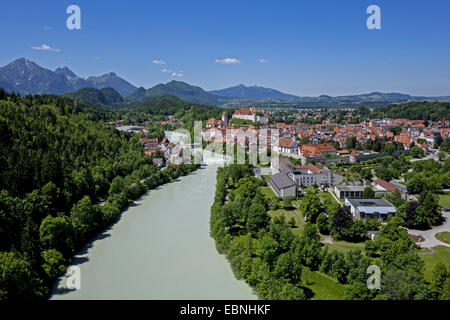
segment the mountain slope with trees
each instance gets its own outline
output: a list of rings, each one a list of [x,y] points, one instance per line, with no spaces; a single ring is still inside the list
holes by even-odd
[[[125,101],[117,91],[110,87],[106,88],[99,89],[91,88],[83,88],[74,92],[66,94],[67,97],[74,99],[79,99],[92,104],[100,104],[106,106],[111,107],[115,105],[119,105]]]
[[[0,90],[0,134],[2,138],[0,145],[0,300],[32,300],[44,298],[55,278],[65,270],[73,254],[78,250],[92,237],[117,219],[121,211],[132,201],[148,190],[194,170],[196,165],[180,165],[177,169],[169,168],[162,171],[151,164],[151,158],[145,155],[138,135],[119,131],[99,120],[115,116],[111,111],[103,111],[94,106],[79,104],[75,107],[71,99],[51,95],[18,97],[14,94],[9,95]],[[101,206],[96,203],[106,198],[106,203]]]

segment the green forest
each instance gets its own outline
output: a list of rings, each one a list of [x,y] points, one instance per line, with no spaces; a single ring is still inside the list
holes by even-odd
[[[415,101],[411,102],[398,104],[392,104],[385,106],[374,108],[371,113],[367,107],[361,107],[355,109],[354,115],[359,115],[365,118],[370,119],[391,118],[395,119],[400,118],[415,120],[422,120],[441,121],[443,118],[450,119],[450,102],[430,101]]]
[[[341,206],[327,217],[319,211],[313,216],[311,208],[320,201],[312,194],[308,194],[302,201],[301,209],[307,211],[309,219],[300,235],[293,232],[294,226],[282,217],[271,218],[268,213],[272,201],[261,194],[261,188],[265,183],[260,179],[254,177],[250,165],[230,165],[218,170],[215,200],[211,209],[210,232],[216,243],[217,250],[226,255],[237,278],[244,279],[262,299],[305,300],[314,298],[316,293],[308,287],[305,278],[307,274],[321,274],[330,277],[345,287],[345,298],[353,300],[422,300],[447,299],[450,291],[450,278],[444,265],[438,264],[433,271],[432,281],[428,282],[424,277],[424,262],[419,255],[419,248],[409,236],[406,230],[401,227],[405,221],[400,217],[393,217],[385,224],[380,226],[376,220],[374,227],[379,228],[379,235],[375,241],[367,240],[361,249],[352,249],[346,252],[330,249],[322,244],[318,230],[330,232],[334,238],[353,238],[358,241],[363,241],[358,230],[366,229],[364,225],[360,226],[353,222],[350,214]],[[378,265],[382,271],[380,289],[368,289],[366,284],[367,276],[367,268],[372,265]]]
[[[9,95],[1,91],[0,96],[0,135],[2,139],[0,145],[0,300],[34,300],[44,298],[56,277],[65,271],[74,253],[79,250],[94,236],[117,219],[124,208],[148,190],[195,170],[197,165],[182,165],[161,170],[151,164],[151,158],[145,155],[137,135],[121,132],[103,122],[119,118],[122,114],[102,109],[94,105],[79,103],[75,105],[71,99],[52,95],[20,97],[14,94]]]

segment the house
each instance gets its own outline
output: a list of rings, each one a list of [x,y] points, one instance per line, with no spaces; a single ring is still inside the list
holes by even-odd
[[[357,199],[345,198],[345,206],[350,212],[355,219],[361,219],[370,218],[379,219],[384,221],[388,218],[389,214],[396,214],[396,207],[394,206],[384,198],[375,198],[367,199],[363,198],[361,199]]]
[[[206,123],[206,128],[218,127],[219,128],[225,127],[226,125],[224,121],[225,120],[218,120],[214,118],[210,118]],[[225,114],[226,116],[226,113]]]
[[[302,157],[307,158],[322,158],[325,156],[334,156],[338,153],[334,146],[330,143],[324,143],[322,144],[309,144],[301,145],[299,148],[299,153]]]
[[[382,194],[382,193],[391,192],[393,193],[397,191],[401,196],[404,200],[408,201],[409,197],[407,191],[406,186],[403,185],[398,183],[391,183],[386,181],[382,179],[374,179],[374,189],[375,193]]]
[[[288,196],[296,196],[296,185],[294,181],[288,177],[287,172],[285,171],[270,176],[269,185],[274,192],[278,197],[280,197],[284,198]]]
[[[298,145],[296,140],[294,139],[284,137],[280,137],[279,140],[278,152],[280,153],[295,154],[296,156],[298,149]]]
[[[342,199],[347,198],[363,198],[363,194],[364,190],[367,187],[363,186],[335,186],[335,192],[338,198]]]

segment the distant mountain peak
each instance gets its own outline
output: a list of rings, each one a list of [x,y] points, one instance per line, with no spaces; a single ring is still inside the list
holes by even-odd
[[[60,74],[64,76],[69,80],[78,79],[79,77],[72,71],[66,66],[62,68],[59,68],[61,67],[56,68],[54,72],[58,74]]]
[[[99,89],[107,87],[111,87],[124,96],[131,94],[137,88],[118,76],[113,72],[97,77],[80,78],[66,66],[57,68],[53,71],[42,67],[35,63],[25,58],[19,58],[3,67],[0,67],[0,81],[6,88],[6,84],[15,91],[24,94],[30,93],[33,94],[61,94],[75,91],[86,87],[90,87]]]
[[[288,99],[297,98],[297,96],[289,94],[284,93],[274,89],[261,87],[256,85],[248,86],[241,84],[236,85],[236,86],[220,90],[209,91],[209,93],[220,96],[225,97],[231,98],[252,99]]]
[[[185,82],[176,80],[172,80],[164,84],[160,83],[151,88],[147,90],[140,88],[136,90],[130,95],[127,98],[132,101],[138,101],[149,97],[156,96],[160,96],[169,95],[174,96],[185,101],[202,104],[215,105],[219,104],[222,99],[221,97],[213,95],[207,92],[200,87],[191,85]]]
[[[7,65],[6,67],[9,66],[29,68],[30,67],[39,67],[37,64],[32,61],[25,58],[19,58],[21,59],[17,59]]]

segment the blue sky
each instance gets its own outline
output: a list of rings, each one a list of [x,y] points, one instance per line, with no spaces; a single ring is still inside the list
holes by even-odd
[[[0,66],[5,65],[15,59],[25,57],[52,70],[60,66],[67,66],[79,76],[98,75],[113,71],[137,86],[149,87],[175,79],[198,85],[208,90],[219,89],[239,84],[263,86],[302,96],[359,94],[374,91],[407,93],[417,95],[450,95],[450,1],[444,0],[421,1],[417,0],[363,1],[359,0],[259,1],[244,0],[238,1],[192,1],[148,1],[58,0],[26,1],[3,1],[0,19],[3,41],[0,52]],[[76,3],[81,9],[81,30],[67,30],[66,25],[66,7]],[[370,30],[366,27],[367,7],[373,3],[381,8],[381,30]],[[240,63],[216,63],[226,58],[237,59]],[[37,50],[32,48],[44,45],[56,50]],[[155,64],[156,60],[167,64]]]

